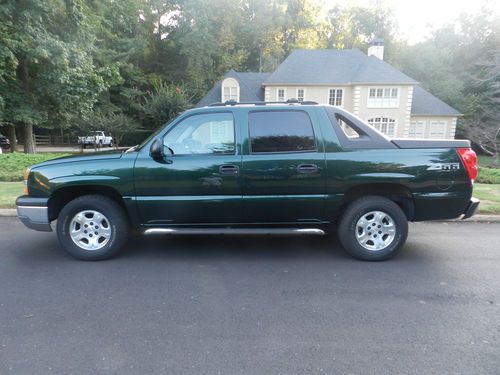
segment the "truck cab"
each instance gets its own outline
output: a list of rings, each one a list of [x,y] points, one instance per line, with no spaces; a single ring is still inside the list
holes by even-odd
[[[467,140],[390,140],[357,117],[337,107],[295,101],[284,103],[220,103],[187,111],[159,130],[140,145],[124,151],[57,159],[34,166],[26,174],[27,193],[17,200],[19,216],[26,225],[35,229],[51,230],[50,222],[57,219],[57,232],[62,246],[78,259],[103,259],[112,256],[123,244],[131,227],[147,234],[249,233],[304,234],[316,235],[336,230],[345,249],[356,258],[367,260],[381,260],[391,258],[402,248],[408,234],[408,221],[469,217],[476,211],[479,202],[471,197],[473,182],[477,175],[475,156]]]

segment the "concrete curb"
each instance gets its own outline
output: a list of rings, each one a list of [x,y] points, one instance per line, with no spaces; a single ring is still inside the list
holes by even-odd
[[[484,215],[478,214],[480,215],[475,215],[472,217],[464,220],[460,219],[439,220],[437,221],[444,222],[460,222],[464,223],[469,222],[491,222],[500,223],[500,215]]]
[[[475,215],[469,219],[463,220],[459,219],[441,220],[436,220],[439,222],[459,222],[463,223],[470,222],[500,222],[500,215]],[[0,209],[0,217],[16,217],[17,213],[16,209]]]
[[[0,209],[0,217],[10,217],[17,216],[17,213],[16,209]]]

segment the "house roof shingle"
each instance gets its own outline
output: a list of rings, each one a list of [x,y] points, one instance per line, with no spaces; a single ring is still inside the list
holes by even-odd
[[[418,86],[418,82],[399,71],[387,63],[372,56],[367,56],[359,50],[354,49],[350,50],[296,50],[272,73],[238,72],[231,69],[195,106],[200,107],[221,101],[221,84],[224,79],[229,77],[234,78],[240,83],[240,102],[264,100],[264,90],[263,85],[269,84],[329,85],[334,84],[340,85],[368,83],[379,84],[407,84],[414,85],[411,115],[448,116],[459,116],[459,112],[435,96]]]
[[[396,69],[389,64],[373,56],[368,56],[359,50],[355,49],[345,50],[325,49],[311,50],[299,49],[292,52],[288,57],[269,77],[264,84],[300,84],[319,85],[365,83],[394,84],[418,84],[415,80]]]
[[[413,93],[411,115],[429,115],[434,116],[438,115],[447,116],[459,116],[460,114],[457,110],[447,104],[421,87],[415,85]]]

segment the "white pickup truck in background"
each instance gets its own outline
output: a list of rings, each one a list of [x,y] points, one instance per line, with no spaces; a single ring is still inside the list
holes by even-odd
[[[113,137],[109,135],[106,135],[104,131],[92,131],[90,135],[78,137],[78,144],[82,145],[84,148],[88,145],[95,147],[100,147],[107,146],[112,147],[114,144]]]

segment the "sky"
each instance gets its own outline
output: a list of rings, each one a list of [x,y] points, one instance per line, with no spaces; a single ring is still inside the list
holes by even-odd
[[[338,4],[344,6],[354,5],[367,6],[379,4],[392,10],[396,19],[401,38],[406,39],[411,45],[422,41],[431,34],[432,30],[452,22],[458,18],[461,13],[477,13],[486,2],[495,14],[500,14],[500,0],[404,0],[323,0],[328,5]]]

